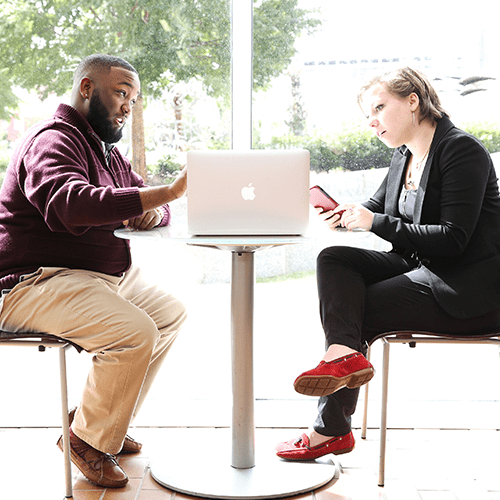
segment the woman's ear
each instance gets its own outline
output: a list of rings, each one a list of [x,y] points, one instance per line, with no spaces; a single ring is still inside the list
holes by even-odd
[[[409,102],[410,106],[410,110],[411,112],[415,112],[417,109],[419,105],[419,98],[417,94],[415,93],[411,93],[408,97]]]

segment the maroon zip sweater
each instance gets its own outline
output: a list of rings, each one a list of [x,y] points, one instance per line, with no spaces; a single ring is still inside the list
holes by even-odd
[[[122,221],[140,216],[143,211],[138,188],[145,186],[142,178],[132,171],[130,163],[116,148],[111,151],[108,165],[100,140],[84,117],[73,107],[61,104],[52,118],[36,125],[29,130],[17,148],[10,162],[0,193],[0,289],[11,289],[18,281],[21,275],[36,271],[40,267],[63,267],[85,269],[119,276],[131,266],[131,259],[128,241],[114,237],[113,231],[122,226]],[[168,225],[170,218],[170,210],[165,206],[165,214],[161,225]]]

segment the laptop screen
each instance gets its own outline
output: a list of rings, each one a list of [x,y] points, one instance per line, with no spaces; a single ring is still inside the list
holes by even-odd
[[[222,150],[189,151],[187,155],[188,183],[187,203],[188,207],[188,232],[192,235],[288,235],[303,234],[307,230],[309,218],[309,151],[301,149],[292,150],[248,150],[244,151]]]

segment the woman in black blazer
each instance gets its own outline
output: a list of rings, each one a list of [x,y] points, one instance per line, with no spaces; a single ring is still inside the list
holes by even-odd
[[[424,75],[408,67],[376,78],[362,88],[358,100],[371,128],[384,143],[395,150],[386,179],[372,198],[363,204],[347,204],[320,215],[333,230],[340,225],[350,230],[357,229],[368,230],[391,243],[393,248],[388,252],[338,246],[324,249],[318,257],[317,274],[321,318],[326,338],[327,352],[317,367],[301,374],[293,384],[299,393],[320,397],[317,418],[312,429],[297,439],[278,444],[277,455],[287,459],[313,459],[329,453],[340,454],[349,452],[355,447],[350,425],[360,387],[374,376],[373,366],[365,359],[367,342],[388,331],[416,330],[457,335],[486,332],[500,326],[500,200],[496,175],[490,155],[479,140],[454,126],[441,106],[438,95]]]

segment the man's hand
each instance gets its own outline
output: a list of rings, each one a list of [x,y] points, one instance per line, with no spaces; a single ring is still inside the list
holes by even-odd
[[[136,218],[124,221],[124,225],[129,228],[137,230],[147,230],[151,229],[155,227],[162,221],[163,217],[163,210],[160,208],[151,210]]]
[[[167,186],[162,186],[144,187],[139,189],[142,207],[145,211],[144,214],[134,219],[124,221],[123,224],[127,227],[139,230],[146,230],[151,229],[159,224],[163,217],[163,211],[162,206],[179,198],[185,194],[187,190],[187,168],[184,167],[173,183]]]

